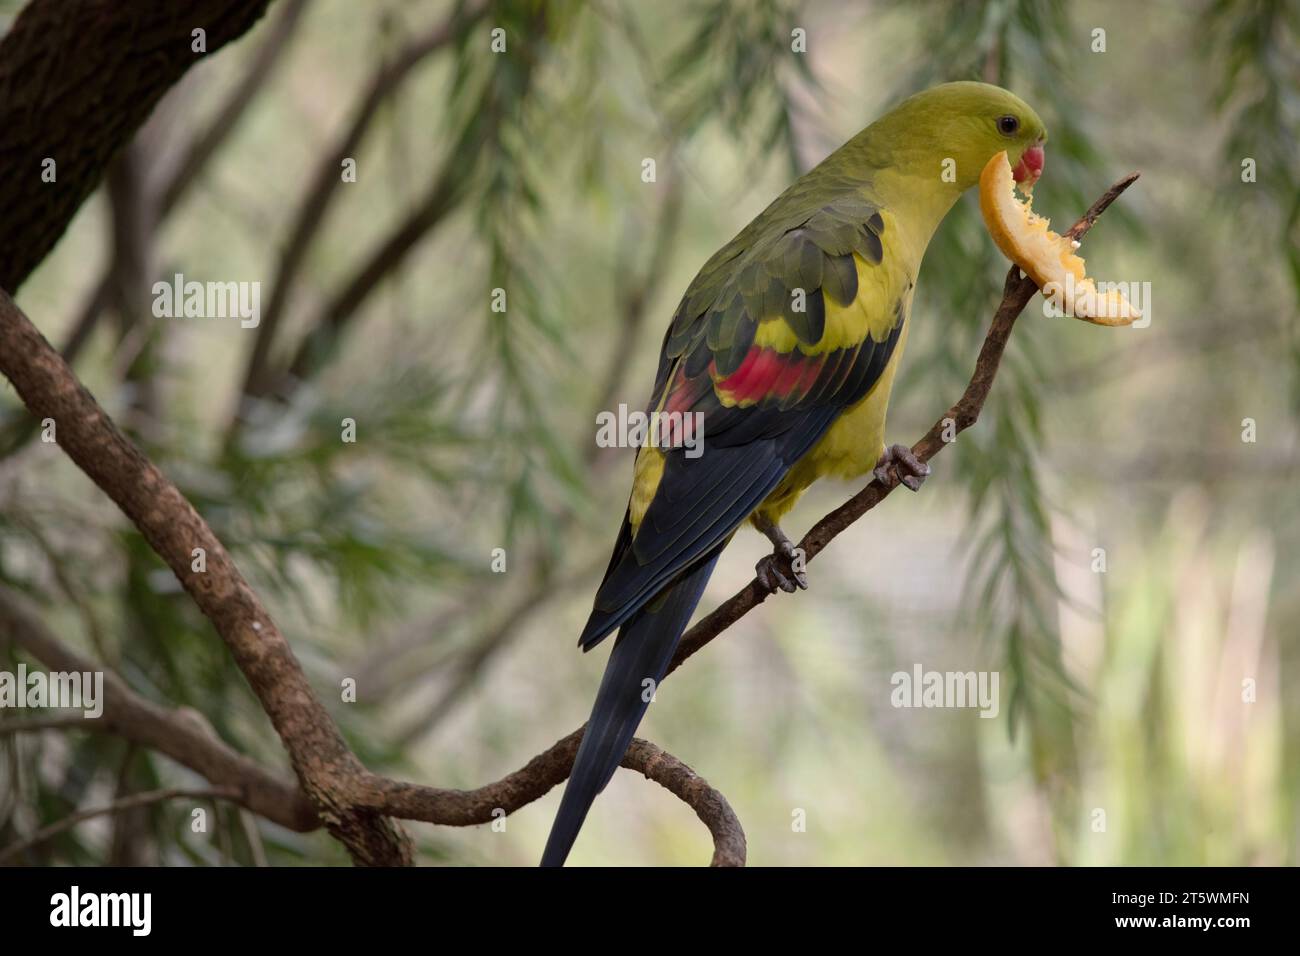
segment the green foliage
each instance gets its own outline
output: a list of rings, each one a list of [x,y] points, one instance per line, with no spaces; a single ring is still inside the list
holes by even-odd
[[[1300,9],[1285,0],[1253,0],[1241,4],[1217,0],[1207,6],[1203,51],[1223,72],[1214,96],[1214,107],[1231,119],[1230,131],[1224,143],[1225,166],[1231,174],[1239,174],[1243,159],[1255,160],[1257,181],[1245,186],[1237,175],[1217,184],[1221,201],[1241,206],[1274,234],[1287,264],[1296,302],[1300,305],[1300,134],[1300,98],[1295,79],[1300,73]],[[1288,349],[1293,364],[1292,403],[1300,410],[1300,329],[1293,324]]]
[[[799,82],[815,91],[818,86],[804,55],[791,55],[792,25],[804,22],[801,4],[780,0],[763,0],[743,5],[721,0],[707,0],[694,11],[691,36],[669,59],[664,74],[670,127],[683,136],[689,137],[708,121],[719,122],[754,155],[783,154],[793,175],[804,172],[798,153],[793,116],[792,83]]]

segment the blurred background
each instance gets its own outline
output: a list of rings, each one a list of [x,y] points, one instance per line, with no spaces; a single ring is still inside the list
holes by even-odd
[[[265,600],[354,748],[373,770],[441,787],[474,788],[517,768],[586,719],[608,647],[583,657],[574,647],[626,505],[633,453],[595,447],[595,412],[646,401],[665,323],[697,269],[792,180],[906,94],[944,80],[978,78],[1011,88],[1037,109],[1051,133],[1035,207],[1063,229],[1116,178],[1137,168],[1143,177],[1104,217],[1083,246],[1092,276],[1151,284],[1149,328],[1106,329],[1044,316],[1037,298],[1019,322],[981,421],[941,457],[920,495],[892,494],[811,565],[809,592],[769,599],[665,682],[638,733],[682,759],[726,795],[747,831],[750,864],[1294,864],[1300,851],[1300,701],[1282,690],[1300,680],[1300,331],[1300,12],[1288,2],[742,2],[586,3],[276,0],[264,21],[174,87],[17,299],[100,400],[197,505]],[[0,393],[0,581],[30,596],[55,634],[156,702],[196,709],[232,746],[284,770],[283,750],[221,642],[137,532],[55,445],[41,442],[11,388]],[[888,439],[911,444],[963,391],[1007,271],[969,194],[943,224],[926,258]],[[190,805],[177,800],[87,822],[25,853],[25,863],[344,864],[348,857],[323,831],[301,836],[222,804],[207,834],[190,832]],[[198,777],[150,751],[76,728],[0,737],[0,849],[81,808]],[[633,772],[621,771],[595,806],[570,861],[576,864],[702,864],[710,837],[686,805]],[[424,864],[535,864],[560,790],[508,817],[504,832],[408,824]],[[261,282],[261,322],[153,317],[151,285],[179,271],[188,279]],[[890,674],[925,669],[999,671],[1001,713],[892,708]],[[711,608],[748,582],[767,541],[744,531],[725,554],[701,607]],[[820,483],[786,521],[794,538],[858,487]],[[0,643],[0,670],[36,662]],[[0,0],[0,32],[22,4]],[[507,311],[492,312],[492,289],[507,290]],[[342,419],[356,420],[356,442],[341,441]]]

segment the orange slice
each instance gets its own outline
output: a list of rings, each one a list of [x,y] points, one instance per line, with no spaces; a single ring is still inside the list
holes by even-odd
[[[1033,213],[1030,198],[1022,202],[1016,195],[1013,175],[1006,152],[1002,151],[989,160],[980,176],[980,207],[986,226],[999,249],[1035,281],[1046,298],[1062,312],[1095,324],[1110,326],[1128,325],[1141,317],[1141,311],[1129,303],[1121,292],[1111,287],[1102,293],[1085,273],[1085,261],[1074,252],[1080,244],[1049,230],[1049,220]]]

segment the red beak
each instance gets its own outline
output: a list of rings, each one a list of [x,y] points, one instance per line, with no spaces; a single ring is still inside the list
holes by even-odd
[[[1013,169],[1013,178],[1018,183],[1026,183],[1031,186],[1036,182],[1041,175],[1045,161],[1045,153],[1042,146],[1036,144],[1025,150],[1020,161]]]

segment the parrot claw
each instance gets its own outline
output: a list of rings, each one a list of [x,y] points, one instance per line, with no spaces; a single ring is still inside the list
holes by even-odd
[[[791,594],[797,589],[807,589],[808,581],[805,571],[805,561],[803,551],[795,545],[775,522],[762,515],[755,515],[752,520],[754,524],[774,545],[774,552],[763,557],[755,566],[756,578],[769,595],[779,589]]]
[[[887,448],[873,471],[874,478],[887,488],[898,482],[914,492],[918,491],[925,478],[931,474],[931,468],[927,463],[923,462],[905,445],[896,444]]]
[[[774,593],[778,588],[787,593],[792,593],[797,589],[808,589],[808,581],[806,573],[802,568],[802,552],[787,539],[777,544],[773,553],[764,556],[755,566],[756,578],[768,593]]]

